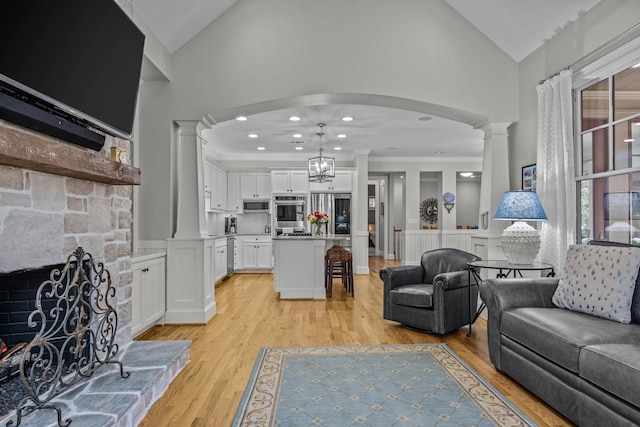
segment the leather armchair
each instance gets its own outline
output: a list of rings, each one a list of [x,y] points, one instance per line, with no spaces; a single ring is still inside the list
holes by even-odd
[[[466,263],[480,260],[481,258],[461,250],[450,248],[442,248],[423,253],[420,266],[391,266],[380,269],[380,276],[384,284],[383,318],[401,323],[405,327],[431,333],[444,334],[457,330],[470,322],[469,306],[469,274]],[[474,283],[471,289],[471,307],[475,310],[477,306],[478,290]]]

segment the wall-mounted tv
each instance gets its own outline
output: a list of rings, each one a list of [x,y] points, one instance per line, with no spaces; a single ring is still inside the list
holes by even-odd
[[[3,18],[0,33],[2,48],[0,52],[0,88],[5,102],[0,101],[0,118],[30,127],[26,116],[35,107],[57,117],[41,129],[45,134],[50,125],[77,125],[94,127],[120,138],[131,139],[143,56],[144,35],[114,0],[69,0],[47,1],[21,0],[4,2],[0,8]]]

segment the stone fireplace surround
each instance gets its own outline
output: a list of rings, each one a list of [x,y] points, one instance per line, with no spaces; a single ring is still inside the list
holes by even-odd
[[[132,185],[108,185],[109,179],[92,179],[92,173],[86,173],[86,164],[80,165],[81,173],[68,173],[64,168],[36,165],[35,170],[25,167],[6,166],[8,156],[0,160],[0,274],[23,270],[35,269],[64,262],[77,246],[81,246],[109,270],[116,293],[118,320],[118,330],[116,341],[122,352],[132,358],[132,351],[138,344],[132,346],[131,325],[131,298],[133,273],[131,269]],[[99,152],[94,152],[0,120],[0,151],[24,140],[26,154],[31,154],[30,142],[35,141],[42,146],[50,146],[54,163],[58,150],[75,159],[95,158],[103,164],[109,164],[109,153],[112,146],[129,150],[129,142],[107,135],[104,148]],[[162,346],[176,353],[174,357],[159,357],[167,362],[166,369],[171,374],[169,380],[163,375],[164,389],[152,384],[143,389],[154,389],[153,398],[148,392],[142,396],[143,410],[136,406],[137,415],[133,418],[120,409],[122,416],[114,418],[114,423],[104,425],[135,425],[188,361],[188,342],[174,346],[168,345]],[[80,179],[76,176],[89,176],[89,179]],[[48,169],[55,173],[41,172]]]

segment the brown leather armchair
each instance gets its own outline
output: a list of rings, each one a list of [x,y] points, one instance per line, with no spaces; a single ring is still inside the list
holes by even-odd
[[[481,258],[461,250],[450,248],[445,248],[424,252],[421,258],[421,266],[392,266],[381,269],[380,276],[384,283],[383,318],[401,323],[405,327],[431,333],[444,334],[454,331],[469,323],[470,316],[469,303],[469,275],[466,263],[480,260]],[[478,289],[474,284],[471,289],[471,308],[477,307]]]

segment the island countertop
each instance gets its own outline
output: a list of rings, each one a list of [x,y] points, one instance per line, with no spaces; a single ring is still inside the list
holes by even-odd
[[[333,240],[340,240],[351,241],[351,235],[330,234],[328,235],[322,235],[318,236],[314,235],[310,236],[288,236],[280,235],[272,237],[273,240]]]

